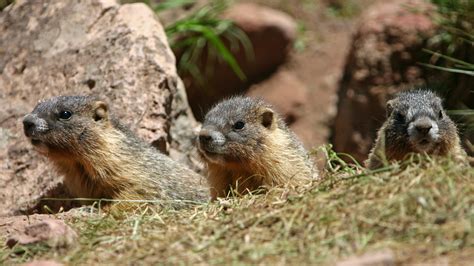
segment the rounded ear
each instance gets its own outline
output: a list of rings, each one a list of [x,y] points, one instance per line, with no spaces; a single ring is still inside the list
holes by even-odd
[[[270,108],[265,108],[263,111],[261,116],[262,118],[261,122],[264,127],[270,129],[273,127],[274,121],[274,114],[273,110],[269,109]]]
[[[96,101],[94,104],[94,112],[93,116],[95,121],[104,120],[108,120],[108,105],[104,102],[100,101]]]
[[[394,102],[393,100],[389,100],[386,105],[386,116],[389,117],[393,111],[394,106]]]

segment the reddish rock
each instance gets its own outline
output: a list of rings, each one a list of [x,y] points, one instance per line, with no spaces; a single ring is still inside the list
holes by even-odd
[[[39,100],[59,95],[90,94],[98,96],[109,102],[113,113],[141,137],[175,158],[187,162],[187,155],[192,148],[191,137],[194,120],[188,106],[184,88],[176,72],[174,55],[168,45],[166,35],[152,10],[140,3],[120,5],[115,0],[69,1],[17,1],[0,12],[0,201],[0,216],[27,212],[52,190],[56,190],[62,181],[42,156],[33,151],[23,134],[21,118],[32,110]],[[62,193],[52,193],[56,196],[64,197]]]
[[[223,14],[224,18],[234,21],[235,25],[246,33],[253,47],[254,58],[249,58],[241,44],[237,47],[229,45],[234,56],[246,76],[247,80],[241,80],[224,61],[218,60],[207,61],[208,55],[204,52],[198,65],[202,75],[203,82],[199,83],[194,77],[184,73],[183,78],[192,110],[200,121],[210,107],[218,101],[229,96],[243,93],[252,84],[266,77],[274,71],[284,62],[296,37],[297,26],[295,21],[285,13],[252,3],[243,3],[232,6]],[[178,51],[178,60],[180,52]]]
[[[372,7],[361,16],[360,23],[352,42],[352,47],[347,59],[344,73],[338,92],[338,108],[336,117],[333,124],[331,141],[336,151],[348,153],[354,156],[357,160],[362,161],[366,159],[376,135],[376,131],[381,125],[385,119],[385,104],[396,92],[418,85],[424,84],[428,75],[427,70],[417,63],[426,61],[427,54],[421,50],[427,45],[427,40],[435,34],[436,26],[430,19],[430,14],[434,11],[434,7],[428,2],[421,0],[398,0],[379,4]]]
[[[19,233],[15,233],[10,236],[6,241],[6,245],[11,248],[16,245],[26,245],[31,244],[44,243],[51,247],[56,248],[62,248],[72,246],[77,240],[78,236],[74,230],[67,225],[61,220],[49,219],[45,219],[42,221],[38,222],[25,226]]]
[[[264,82],[252,86],[249,90],[247,94],[249,96],[262,98],[274,106],[279,113],[283,115],[288,124],[292,124],[302,116],[308,99],[308,88],[296,77],[292,73],[284,71],[280,71]]]

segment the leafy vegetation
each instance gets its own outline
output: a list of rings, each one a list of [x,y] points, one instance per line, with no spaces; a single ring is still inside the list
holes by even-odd
[[[355,16],[361,12],[361,8],[359,3],[357,2],[359,1],[349,0],[330,0],[332,1],[328,1],[328,10],[329,14],[330,14],[337,17],[346,18],[350,18]]]
[[[0,11],[2,11],[5,7],[14,2],[14,0],[0,0]]]
[[[469,62],[471,59],[468,51],[473,48],[474,40],[474,2],[469,0],[432,0],[438,7],[438,14],[434,17],[436,22],[440,25],[439,33],[434,36],[430,41],[430,46],[440,47],[443,52],[435,52],[426,50],[433,55],[432,60],[443,59],[442,63],[447,66],[431,66],[434,68],[454,73],[469,75],[474,76],[474,63]]]
[[[438,8],[438,14],[435,18],[436,22],[441,26],[441,31],[430,41],[433,43],[442,43],[447,45],[446,52],[450,55],[467,43],[473,44],[474,40],[474,2],[471,0],[431,0]]]
[[[435,22],[439,25],[439,32],[430,41],[429,50],[425,50],[431,55],[430,61],[424,65],[432,69],[440,70],[438,79],[442,81],[440,88],[441,93],[446,96],[448,108],[453,109],[450,112],[461,127],[464,137],[466,146],[470,154],[474,153],[474,133],[474,118],[473,114],[474,104],[474,90],[471,84],[474,80],[474,1],[470,0],[431,0],[437,6],[438,11],[434,18]]]
[[[209,63],[215,60],[222,60],[227,63],[240,79],[244,80],[246,78],[231,51],[227,47],[227,43],[233,49],[245,48],[249,57],[252,48],[250,42],[244,32],[234,25],[232,21],[219,18],[218,16],[227,6],[227,1],[215,1],[211,4],[200,9],[196,12],[185,18],[177,21],[165,28],[172,48],[179,53],[179,57],[178,68],[181,73],[188,72],[195,78],[199,79],[204,74],[213,74],[213,69],[205,69],[210,73],[202,73],[200,69],[202,62],[198,62],[205,56],[209,66],[214,65]]]
[[[178,60],[177,67],[180,75],[190,74],[197,81],[203,83],[204,81],[203,76],[210,75],[214,72],[210,67],[214,60],[221,60],[228,64],[229,66],[240,79],[245,80],[246,77],[232,53],[239,49],[244,49],[246,54],[249,59],[253,59],[253,52],[251,43],[245,33],[241,30],[231,21],[220,17],[220,14],[230,5],[230,0],[211,0],[210,3],[190,13],[183,18],[177,20],[166,26],[165,30],[171,47],[177,56]],[[142,0],[157,13],[172,9],[177,9],[192,6],[196,4],[196,0],[168,0],[156,2],[149,0]],[[206,61],[206,65],[202,61],[204,57]]]

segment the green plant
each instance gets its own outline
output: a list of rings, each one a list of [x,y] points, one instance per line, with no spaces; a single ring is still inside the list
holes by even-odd
[[[474,41],[474,1],[470,0],[431,0],[438,7],[438,15],[434,16],[435,21],[441,28],[438,34],[430,40],[431,44],[443,44],[447,45],[446,52],[449,56],[452,54],[467,42],[472,44]]]
[[[316,150],[312,150],[311,154],[316,154],[317,151],[321,151],[326,159],[326,170],[330,173],[343,173],[347,174],[352,175],[359,173],[363,168],[356,159],[349,154],[345,153],[338,153],[333,150],[333,144],[328,144],[320,147]],[[348,160],[351,163],[347,163]]]
[[[173,22],[165,27],[166,32],[170,45],[178,57],[177,68],[181,75],[186,74],[190,74],[197,82],[204,83],[203,75],[209,75],[213,73],[212,64],[215,60],[223,60],[241,80],[245,80],[246,77],[233,54],[237,50],[243,48],[248,59],[253,60],[253,49],[250,41],[244,32],[237,27],[231,20],[224,19],[219,16],[230,4],[230,0],[212,0],[210,3],[200,8],[181,19]],[[181,8],[194,5],[197,0],[166,0],[156,3],[150,0],[142,0],[142,2],[148,5],[156,12],[162,12],[171,9]],[[202,62],[203,59],[207,61]]]
[[[1,11],[6,7],[14,2],[14,0],[0,0],[0,11]]]
[[[468,133],[464,136],[472,142],[474,137],[468,135],[474,130],[474,118],[472,109],[474,108],[474,98],[472,94],[474,91],[472,85],[474,74],[474,1],[470,0],[431,0],[437,7],[437,11],[433,17],[434,21],[438,24],[439,28],[438,33],[429,40],[429,48],[424,51],[431,55],[429,63],[422,63],[426,67],[442,71],[440,76],[443,81],[439,89],[442,95],[446,96],[448,108],[451,109],[448,113],[453,116],[460,126],[462,130]]]
[[[211,5],[205,6],[189,16],[175,22],[166,28],[166,32],[170,42],[171,47],[180,54],[178,64],[178,68],[180,72],[187,72],[199,80],[201,76],[201,65],[199,61],[204,55],[206,58],[206,65],[211,67],[214,60],[222,60],[227,63],[230,67],[240,79],[245,80],[246,77],[236,60],[231,51],[237,49],[244,48],[248,57],[251,57],[252,48],[250,42],[245,34],[229,20],[219,18],[218,16],[227,6],[227,1],[214,1]],[[212,69],[208,68],[206,70],[212,73]],[[229,49],[226,44],[231,48]]]
[[[433,57],[440,58],[444,59],[450,66],[449,67],[439,66],[431,64],[421,63],[423,65],[431,68],[459,74],[463,74],[471,76],[474,76],[474,65],[473,63],[469,63],[465,61],[457,59],[451,56],[440,54],[442,53],[435,52],[431,50],[425,49],[424,51],[432,55]]]
[[[155,6],[154,9],[155,12],[158,12],[169,9],[178,8],[182,7],[182,6],[194,4],[197,1],[195,0],[165,0],[167,1],[162,1]]]
[[[336,17],[345,18],[350,18],[355,16],[360,13],[361,9],[360,5],[357,1],[351,0],[333,0],[328,2],[327,12],[331,15]]]

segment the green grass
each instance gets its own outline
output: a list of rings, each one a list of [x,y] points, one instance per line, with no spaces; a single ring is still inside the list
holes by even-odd
[[[334,17],[345,18],[351,18],[357,16],[361,11],[361,7],[358,1],[352,0],[340,0],[336,1],[332,1],[328,6],[327,9],[328,14],[334,16]]]
[[[14,2],[14,0],[0,0],[0,11],[2,11],[5,7]]]
[[[449,55],[453,54],[466,42],[474,42],[474,1],[470,0],[430,0],[438,7],[438,14],[434,18],[435,21],[441,28],[437,35],[431,39],[431,43],[435,44],[439,43],[447,45],[446,52]]]
[[[435,84],[431,84],[446,100],[450,113],[457,123],[462,133],[467,132],[466,137],[472,143],[472,136],[468,137],[474,128],[473,104],[469,97],[474,91],[469,81],[474,75],[474,58],[472,53],[474,46],[474,1],[470,0],[430,0],[437,6],[437,12],[432,15],[433,20],[438,26],[438,32],[429,40],[428,45],[429,48],[424,51],[430,55],[429,61],[420,64],[434,71],[433,74],[437,77]],[[468,148],[468,152],[472,154],[473,150]],[[467,140],[462,140],[469,147]]]
[[[327,173],[324,179],[307,188],[296,191],[278,187],[263,195],[250,195],[181,210],[167,209],[140,208],[119,219],[107,214],[78,217],[69,217],[66,221],[81,235],[77,246],[67,250],[55,250],[42,247],[28,247],[28,251],[0,249],[0,257],[4,263],[29,261],[34,258],[46,258],[74,264],[143,262],[165,264],[203,264],[278,263],[299,264],[330,263],[339,258],[374,250],[391,248],[397,256],[397,262],[421,262],[441,256],[450,257],[452,264],[460,263],[459,257],[474,259],[474,170],[447,159],[426,159],[419,162],[407,162],[402,165],[393,165],[378,173],[364,174],[365,169],[351,167],[356,172],[348,171],[346,166]]]
[[[197,80],[202,79],[202,75],[209,74],[199,69],[202,65],[201,59],[206,56],[207,65],[213,65],[212,62],[216,60],[222,60],[229,65],[229,66],[240,79],[245,80],[246,77],[236,60],[231,50],[245,49],[249,58],[253,55],[251,44],[244,32],[234,25],[232,21],[223,19],[218,16],[227,6],[227,1],[217,1],[210,5],[203,7],[195,13],[166,27],[166,32],[171,46],[180,56],[177,64],[180,74],[189,73]],[[211,75],[214,71],[207,69]]]

